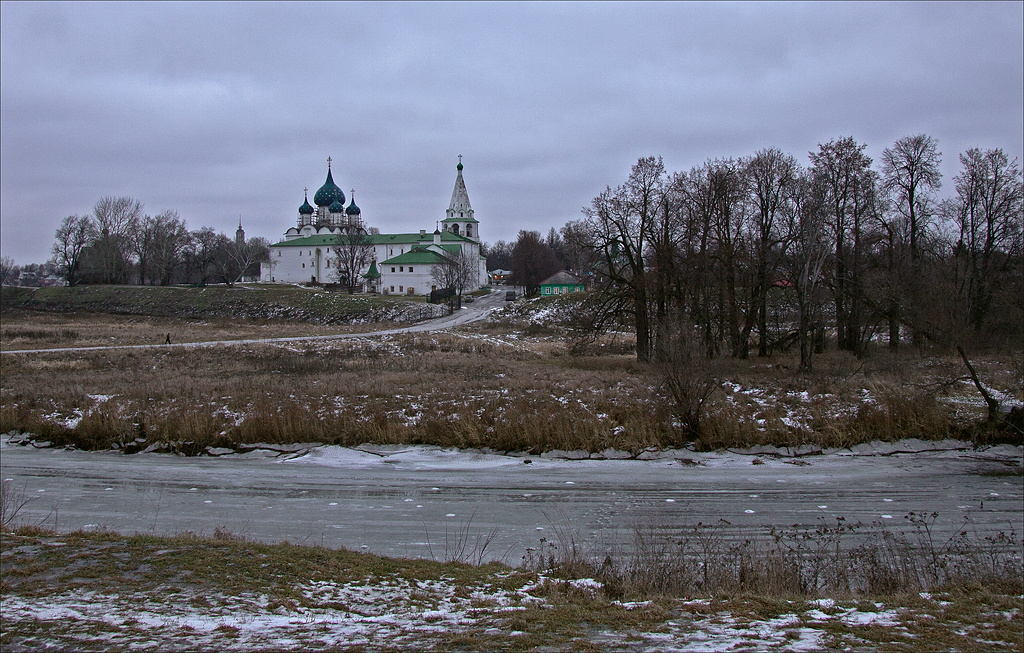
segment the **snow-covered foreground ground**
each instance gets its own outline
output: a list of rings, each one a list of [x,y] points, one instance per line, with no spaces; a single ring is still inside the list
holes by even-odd
[[[1021,638],[1021,598],[976,591],[976,595],[919,593],[888,600],[792,599],[758,596],[714,600],[661,598],[638,601],[614,600],[601,583],[589,578],[559,579],[528,571],[446,565],[387,564],[368,555],[325,556],[321,550],[292,547],[260,548],[239,544],[181,539],[127,541],[116,536],[77,538],[7,536],[1,560],[8,580],[1,609],[4,651],[72,650],[87,651],[190,651],[427,650],[452,651],[720,651],[917,650],[1011,650]]]
[[[405,650],[446,649],[442,643],[462,643],[456,650],[516,650],[516,639],[531,650],[537,639],[524,619],[533,611],[555,608],[536,590],[560,581],[542,580],[511,591],[487,586],[464,588],[449,580],[417,581],[395,578],[372,583],[363,581],[346,583],[314,582],[298,588],[309,603],[299,610],[272,606],[265,595],[218,597],[178,596],[173,603],[143,595],[110,596],[72,590],[41,603],[16,597],[4,601],[4,618],[11,621],[32,620],[51,624],[60,637],[18,638],[8,651],[46,650],[47,643],[79,643],[91,650],[105,646],[118,650],[198,651],[321,650],[335,647],[378,650],[392,646]],[[789,603],[791,608],[774,617],[755,619],[705,600],[679,601],[673,615],[656,623],[633,623],[623,628],[595,626],[562,645],[564,634],[553,634],[544,650],[576,650],[583,641],[600,650],[696,652],[781,650],[788,651],[816,651],[828,649],[836,632],[856,633],[860,627],[892,632],[891,639],[913,639],[901,622],[930,614],[929,610],[915,611],[878,602],[821,600]],[[966,627],[961,637],[981,646],[1012,647],[1014,642],[990,640],[985,628]],[[648,602],[613,602],[609,609],[627,611],[647,609]],[[1020,620],[1019,609],[986,615],[994,621]],[[563,582],[585,591],[601,589],[585,580]],[[885,650],[865,645],[858,650]],[[216,607],[198,607],[204,603],[216,603]]]
[[[421,446],[286,446],[218,457],[187,458],[170,455],[43,449],[12,444],[5,435],[0,446],[2,478],[31,499],[19,516],[21,523],[42,525],[63,532],[79,529],[164,534],[226,530],[263,542],[287,541],[367,551],[389,556],[501,560],[514,565],[540,543],[571,537],[589,553],[618,552],[631,544],[636,527],[669,529],[728,521],[727,532],[736,537],[765,534],[770,527],[812,526],[824,519],[902,528],[907,513],[938,514],[935,532],[947,536],[965,525],[978,534],[1024,530],[1024,480],[1019,473],[1024,449],[1008,445],[976,449],[958,441],[877,443],[817,455],[795,456],[776,450],[701,453],[684,450],[650,452],[639,459],[567,459],[583,453],[566,452],[529,457]]]

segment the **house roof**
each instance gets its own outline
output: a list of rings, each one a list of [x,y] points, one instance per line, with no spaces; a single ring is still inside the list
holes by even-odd
[[[449,261],[446,257],[434,251],[419,247],[415,247],[410,251],[383,261],[380,265],[415,264],[425,265],[443,263]]]
[[[540,285],[582,285],[582,281],[567,271],[561,271],[549,277],[541,282]]]
[[[323,245],[327,246],[340,244],[339,236],[335,234],[321,234],[279,242],[271,247],[301,247],[318,246]]]
[[[417,244],[421,243],[428,244],[433,243],[434,233],[410,233],[406,234],[370,234],[372,244]],[[440,235],[442,243],[448,242],[453,243],[472,242],[471,240],[461,235],[443,231]]]

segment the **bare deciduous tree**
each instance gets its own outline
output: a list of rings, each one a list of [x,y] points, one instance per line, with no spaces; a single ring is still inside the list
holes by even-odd
[[[452,289],[452,294],[449,299],[449,312],[453,311],[455,306],[461,305],[462,296],[467,288],[474,284],[478,273],[476,264],[465,250],[461,249],[458,253],[444,256],[442,261],[431,268],[431,279],[439,288]]]
[[[527,296],[534,294],[539,290],[540,282],[549,276],[559,271],[561,267],[553,250],[542,241],[539,231],[519,231],[519,236],[513,248],[512,255],[512,282],[516,285],[521,285],[525,287]]]
[[[132,249],[131,236],[142,216],[142,206],[140,202],[128,197],[104,197],[99,200],[93,210],[93,218],[95,222],[95,239],[91,249],[93,267],[98,281],[102,283],[127,283],[131,269]]]
[[[956,228],[958,240],[954,254],[958,262],[957,271],[961,284],[959,293],[964,303],[964,315],[976,334],[980,334],[992,313],[992,306],[1001,282],[1014,280],[1004,278],[1014,265],[1019,266],[1022,253],[1022,213],[1024,209],[1024,182],[1016,160],[1011,161],[1001,149],[983,151],[974,147],[960,156],[962,170],[954,179],[957,195],[943,204],[943,212]]]
[[[774,148],[756,152],[753,156],[742,160],[743,174],[748,200],[754,205],[751,212],[753,249],[753,278],[750,287],[751,303],[756,310],[750,312],[750,318],[756,318],[759,336],[759,356],[769,355],[768,311],[767,296],[792,237],[789,230],[785,228],[784,213],[790,211],[799,174],[799,165],[794,157]],[[747,342],[754,320],[748,319],[744,327],[743,342]]]
[[[154,217],[152,240],[148,265],[151,276],[151,280],[165,286],[170,284],[174,278],[177,271],[184,265],[185,251],[190,242],[191,238],[185,223],[175,211],[166,211]]]
[[[69,286],[76,286],[82,281],[81,268],[83,252],[93,241],[95,237],[95,227],[89,216],[69,215],[63,219],[55,234],[55,241],[52,248],[52,259],[56,265],[59,272]]]
[[[233,263],[235,277],[232,282],[242,281],[243,277],[248,275],[259,274],[258,264],[269,260],[269,244],[265,238],[256,237],[249,239],[242,243],[232,242],[232,246],[228,250],[228,254]]]
[[[859,355],[863,353],[863,319],[862,270],[864,255],[864,224],[873,207],[874,197],[874,174],[870,168],[872,160],[864,154],[865,144],[859,144],[850,136],[819,145],[819,150],[810,154],[815,183],[824,193],[821,207],[826,213],[835,246],[831,279],[835,308],[836,329],[839,347]]]
[[[337,236],[336,244],[332,247],[336,264],[333,275],[336,282],[347,287],[350,293],[355,291],[360,283],[360,275],[369,265],[374,253],[374,249],[371,235],[361,228],[357,229],[354,228],[347,233]]]
[[[881,159],[881,188],[890,198],[892,208],[904,224],[902,229],[885,223],[890,243],[890,275],[902,279],[905,290],[900,294],[911,301],[920,295],[922,243],[932,212],[933,194],[941,185],[941,173],[939,167],[941,160],[937,142],[934,138],[921,134],[898,139],[893,147],[884,149]],[[895,291],[888,307],[890,326],[890,347],[895,349],[898,342],[899,303]],[[901,244],[905,245],[909,252],[910,270],[901,270],[899,251]],[[921,344],[921,335],[916,331],[913,337],[915,344]],[[897,235],[905,235],[906,243],[898,243]]]
[[[0,259],[0,285],[10,285],[14,283],[20,271],[12,258],[6,256],[1,258]]]

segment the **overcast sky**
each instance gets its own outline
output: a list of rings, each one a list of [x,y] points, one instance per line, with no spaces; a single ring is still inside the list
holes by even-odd
[[[240,215],[247,233],[276,241],[295,220],[306,186],[312,195],[325,179],[327,156],[333,157],[334,178],[347,194],[352,187],[366,222],[388,233],[433,229],[450,202],[458,154],[463,154],[467,186],[484,241],[511,240],[523,228],[543,231],[580,217],[580,209],[606,186],[620,184],[641,156],[662,155],[669,171],[686,170],[712,158],[747,156],[764,147],[779,147],[807,163],[807,152],[836,137],[854,136],[874,159],[900,137],[924,132],[938,139],[943,156],[944,194],[951,192],[959,154],[970,147],[999,148],[1020,159],[1024,145],[1024,3],[594,3],[323,3],[2,3],[0,21],[0,251],[21,264],[47,261],[55,230],[65,215],[88,212],[101,196],[132,196],[150,213],[176,209],[192,229],[207,226],[232,234]]]

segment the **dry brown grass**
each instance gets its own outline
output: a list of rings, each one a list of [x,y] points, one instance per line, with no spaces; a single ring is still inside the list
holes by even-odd
[[[227,319],[193,320],[159,317],[30,312],[17,309],[3,309],[3,327],[0,331],[0,349],[5,351],[29,349],[164,344],[168,333],[174,343],[273,338],[295,335],[296,322],[281,320],[231,320]],[[332,335],[367,331],[371,326],[324,325],[302,323],[302,335]],[[377,323],[372,328],[386,328]]]
[[[655,596],[714,596],[757,595],[771,597],[876,596],[982,587],[1007,595],[1019,595],[1024,588],[1024,576],[1021,571],[1021,543],[1015,531],[986,537],[965,528],[947,538],[935,538],[930,529],[938,515],[908,514],[903,530],[890,529],[877,522],[869,525],[822,518],[816,526],[771,529],[739,540],[728,522],[671,527],[648,524],[637,526],[629,553],[589,552],[571,528],[554,529],[556,537],[529,551],[524,566],[553,573],[564,578],[594,578],[601,582],[609,596],[632,599]]]
[[[454,332],[283,344],[238,345],[197,349],[170,348],[3,355],[0,394],[0,432],[20,430],[52,442],[91,448],[121,447],[134,451],[156,442],[184,454],[245,443],[323,442],[350,445],[365,443],[417,443],[539,453],[553,449],[599,451],[609,448],[631,451],[682,446],[693,436],[677,426],[657,368],[638,364],[624,349],[622,335],[598,343],[589,356],[571,356],[561,337],[502,330],[493,324]],[[974,418],[972,404],[945,405],[943,396],[972,391],[958,380],[955,362],[941,358],[897,360],[885,356],[861,361],[836,353],[819,356],[814,373],[798,375],[792,358],[715,361],[711,374],[725,382],[708,403],[697,446],[710,449],[764,444],[839,447],[877,439],[945,439]],[[162,332],[167,322],[105,316],[26,316],[13,320],[5,313],[5,332],[70,330],[99,340],[120,329],[139,337],[149,327]],[[226,334],[227,325],[190,324],[198,341]],[[997,361],[979,361],[991,379],[1012,378]],[[248,323],[234,331],[233,336],[271,327]]]

